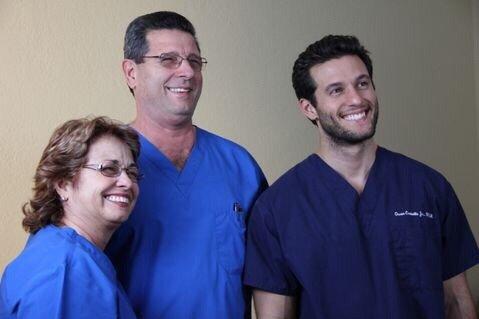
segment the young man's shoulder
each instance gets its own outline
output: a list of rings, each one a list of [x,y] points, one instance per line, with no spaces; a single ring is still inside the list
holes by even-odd
[[[424,163],[403,154],[385,149],[387,148],[379,148],[379,152],[382,152],[383,160],[390,168],[395,170],[399,173],[406,174],[415,179],[416,181],[425,180],[436,183],[448,183],[445,177],[439,171]]]

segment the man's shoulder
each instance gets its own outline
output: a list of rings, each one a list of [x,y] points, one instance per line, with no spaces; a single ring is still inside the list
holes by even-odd
[[[198,147],[207,153],[218,156],[222,158],[234,158],[236,162],[242,165],[251,165],[257,169],[260,169],[256,161],[246,148],[233,141],[226,138],[197,127],[197,131]]]
[[[223,148],[228,149],[231,151],[236,151],[240,153],[244,153],[249,154],[249,153],[244,147],[233,141],[224,137],[201,128],[197,127],[197,138],[210,147]]]
[[[273,202],[285,200],[290,202],[294,200],[295,196],[300,195],[302,188],[314,179],[313,175],[310,170],[314,169],[314,165],[312,165],[315,160],[315,155],[310,155],[305,159],[292,167],[280,176],[268,189],[264,191],[260,197],[260,200],[266,202]]]
[[[410,157],[406,155],[386,149],[381,147],[379,150],[382,154],[385,163],[391,167],[391,169],[395,169],[399,172],[406,174],[411,177],[418,178],[423,178],[432,181],[436,182],[447,183],[446,178],[439,171],[424,163]]]

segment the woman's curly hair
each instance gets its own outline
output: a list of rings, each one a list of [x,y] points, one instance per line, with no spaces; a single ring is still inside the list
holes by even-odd
[[[48,144],[44,150],[36,171],[34,178],[33,196],[31,200],[23,205],[22,211],[25,216],[22,222],[23,227],[27,232],[34,233],[48,224],[58,225],[64,215],[63,206],[55,187],[60,181],[72,181],[86,161],[90,145],[102,136],[108,135],[116,137],[127,145],[131,152],[133,158],[136,164],[139,155],[140,147],[138,135],[133,129],[126,125],[106,117],[99,117],[91,118],[87,117],[68,121],[57,128],[50,139]]]

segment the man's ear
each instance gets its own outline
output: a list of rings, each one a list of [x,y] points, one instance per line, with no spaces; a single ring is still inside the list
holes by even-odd
[[[309,119],[313,121],[315,121],[319,118],[316,107],[308,100],[304,98],[300,98],[298,102],[298,107],[303,114]]]
[[[129,86],[133,91],[136,86],[136,82],[137,80],[136,76],[137,70],[137,64],[132,60],[128,59],[124,59],[122,63],[122,68],[124,76],[128,86]]]

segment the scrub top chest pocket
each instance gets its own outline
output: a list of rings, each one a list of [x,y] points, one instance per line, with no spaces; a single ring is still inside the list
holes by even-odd
[[[440,233],[440,229],[436,223],[437,221],[429,218],[423,219],[415,215],[394,216],[399,218],[391,227],[391,247],[401,285],[405,288],[413,291],[420,290],[435,290],[442,289],[442,242]]]
[[[218,260],[219,264],[228,272],[234,274],[241,274],[244,262],[245,246],[245,235],[246,231],[245,218],[246,211],[242,203],[236,200],[231,200],[228,202],[224,202],[222,206],[216,211],[215,225],[216,245]]]

